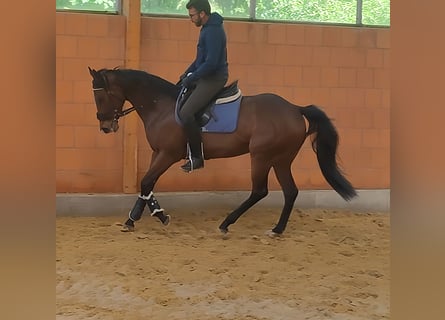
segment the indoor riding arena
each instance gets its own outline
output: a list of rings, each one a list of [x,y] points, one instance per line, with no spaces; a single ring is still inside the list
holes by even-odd
[[[270,233],[279,219],[285,202],[280,184],[272,169],[268,179],[268,195],[251,208],[224,234],[218,227],[227,216],[249,197],[251,189],[251,161],[249,153],[237,157],[206,160],[204,169],[187,173],[181,170],[182,161],[175,163],[156,182],[153,192],[160,206],[170,217],[170,223],[165,225],[151,215],[148,206],[132,232],[122,228],[141,191],[141,181],[149,168],[153,153],[146,139],[144,125],[135,112],[120,119],[118,132],[107,134],[100,131],[90,69],[139,69],[174,83],[195,58],[199,29],[190,22],[185,5],[188,1],[175,1],[179,13],[150,12],[146,3],[161,5],[169,1],[130,1],[116,1],[116,10],[94,11],[91,6],[81,10],[60,6],[56,13],[56,210],[56,320],[131,320],[150,319],[239,320],[243,319],[272,320],[367,320],[390,319],[390,219],[389,214],[390,192],[390,46],[389,25],[369,25],[359,19],[347,23],[309,22],[253,18],[233,17],[225,17],[230,82],[237,80],[243,96],[274,93],[299,106],[315,105],[320,107],[332,121],[339,135],[337,160],[342,173],[358,192],[356,197],[347,202],[325,181],[312,146],[313,136],[308,136],[292,164],[293,177],[299,191],[285,231],[281,234]],[[211,1],[213,10],[228,10],[218,4],[238,1]],[[250,5],[257,5],[263,1],[250,1]],[[133,107],[126,101],[124,109]]]

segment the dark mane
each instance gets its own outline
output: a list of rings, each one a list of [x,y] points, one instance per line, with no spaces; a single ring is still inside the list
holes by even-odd
[[[116,78],[120,85],[125,88],[134,89],[138,87],[142,87],[151,88],[157,92],[165,94],[170,97],[176,99],[179,93],[180,87],[158,76],[154,75],[142,70],[128,69],[121,69],[118,67],[111,69],[107,69],[105,68],[98,70],[98,73],[105,75],[109,73],[114,73],[118,75]]]

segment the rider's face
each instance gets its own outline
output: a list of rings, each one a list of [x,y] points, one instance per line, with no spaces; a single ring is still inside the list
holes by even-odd
[[[198,12],[195,8],[191,7],[193,8],[188,9],[189,13],[189,16],[192,22],[198,27],[202,25],[202,18],[201,16],[202,12]]]

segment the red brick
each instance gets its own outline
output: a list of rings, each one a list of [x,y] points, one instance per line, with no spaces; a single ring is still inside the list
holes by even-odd
[[[324,66],[329,67],[331,64],[331,49],[327,47],[316,47],[318,48],[314,48],[313,53],[312,60],[312,64],[315,66]]]
[[[240,22],[235,24],[235,23],[230,25],[230,32],[227,33],[227,36],[229,43],[235,42],[242,43],[247,43],[249,39],[249,31],[251,24]]]
[[[64,70],[63,66],[65,59],[60,58],[56,58],[56,84],[57,82],[58,81],[63,80],[63,74]]]
[[[266,46],[259,46],[255,48],[253,48],[255,53],[250,61],[250,63],[256,63],[262,65],[269,64],[273,64],[276,60],[276,46],[264,45]]]
[[[384,50],[384,54],[383,65],[384,68],[388,68],[389,70],[391,58],[390,50]]]
[[[359,106],[363,106],[365,102],[365,89],[357,88],[349,88],[346,100],[346,106],[349,107],[355,108]]]
[[[339,69],[334,67],[325,67],[321,69],[321,86],[324,87],[338,87],[339,85]]]
[[[65,34],[70,35],[87,35],[87,15],[79,13],[65,13]]]
[[[303,72],[303,84],[301,84],[305,87],[319,87],[321,82],[321,68],[319,67],[304,67],[302,68]]]
[[[74,131],[75,143],[75,147],[78,148],[94,148],[95,146],[96,135],[100,134],[99,133],[97,127],[83,127],[77,126]]]
[[[298,87],[294,89],[294,95],[292,99],[295,103],[295,104],[302,105],[307,105],[312,104],[313,99],[312,95],[312,91],[311,88]]]
[[[68,104],[62,103],[58,103],[56,110],[56,125],[71,125],[75,126],[83,123],[84,117],[84,109],[81,105],[77,104],[69,103]]]
[[[328,88],[313,88],[312,91],[313,102],[315,105],[328,106],[330,102],[330,89]]]
[[[56,148],[72,148],[74,145],[73,127],[71,126],[56,126]]]
[[[263,83],[265,76],[265,70],[262,68],[251,68],[248,72],[248,76],[246,80],[247,84],[252,85],[256,85],[260,83]]]
[[[382,107],[386,108],[390,108],[391,98],[390,91],[389,87],[381,90],[382,94]]]
[[[345,107],[346,105],[348,91],[344,88],[332,88],[331,91],[331,102],[332,106],[341,107]]]
[[[365,50],[361,48],[332,48],[331,55],[331,66],[346,67],[364,67],[366,61]]]
[[[63,78],[66,80],[82,80],[91,79],[88,69],[88,66],[86,65],[86,61],[82,59],[65,59],[63,62]]]
[[[367,108],[356,108],[355,113],[355,123],[358,128],[368,129],[373,128],[374,128],[374,113],[373,109]]]
[[[309,187],[311,188],[320,189],[331,189],[331,188],[327,183],[320,170],[314,170],[316,169],[308,171],[310,172],[310,183]]]
[[[284,68],[284,84],[290,86],[297,87],[301,87],[302,85],[302,68],[300,67],[286,67],[288,68]]]
[[[370,108],[376,109],[382,107],[382,95],[381,90],[377,89],[367,89],[365,92],[365,107]]]
[[[386,148],[374,148],[372,149],[371,158],[371,166],[372,168],[381,169],[385,169],[390,167],[390,159],[388,151]]]
[[[56,103],[69,103],[73,101],[73,82],[71,81],[61,80],[56,82]]]
[[[305,45],[310,46],[320,46],[323,44],[322,33],[323,35],[322,27],[318,26],[305,26]]]
[[[77,37],[64,35],[57,35],[56,38],[56,57],[61,58],[69,58],[76,57],[77,55]]]
[[[359,42],[360,33],[360,29],[356,28],[341,28],[342,40],[341,46],[344,47],[354,47],[358,46]]]
[[[230,68],[234,64],[241,64],[245,65],[249,64],[252,60],[252,55],[250,51],[249,50],[250,46],[248,44],[236,43],[232,43],[228,48],[228,60]],[[194,49],[196,52],[196,46],[195,44]],[[193,60],[192,58],[190,61]]]
[[[151,39],[161,39],[166,40],[170,39],[170,26],[169,19],[160,18],[155,21],[149,21],[148,25],[144,23],[143,25],[144,29],[144,31],[148,32],[148,37]],[[176,32],[177,31],[173,31],[172,33]]]
[[[96,117],[97,108],[94,102],[93,97],[91,103],[80,104],[78,108],[82,110],[83,110],[82,115],[83,117],[81,122],[78,122],[78,125],[82,124],[83,125],[96,127],[99,131],[99,123]],[[90,96],[93,96],[92,92]]]
[[[126,17],[122,15],[116,15],[114,16],[107,16],[108,20],[108,36],[115,37],[125,37],[126,29]],[[141,21],[141,26],[144,20],[144,19],[142,16]],[[142,30],[142,25],[141,28]]]
[[[366,68],[358,68],[357,71],[357,82],[356,86],[360,88],[373,88],[374,86],[374,72],[372,69]]]
[[[109,19],[108,16],[104,15],[88,15],[87,18],[87,34],[91,36],[107,36],[108,34]]]
[[[363,147],[374,148],[379,147],[383,147],[380,132],[380,130],[374,129],[364,129],[363,132],[362,139],[362,143]]]
[[[382,68],[384,63],[384,51],[381,49],[369,49],[367,50],[366,59],[366,66],[370,68]]]
[[[362,143],[362,130],[360,129],[347,128],[343,129],[338,125],[337,128],[339,135],[341,138],[341,142],[340,142],[344,148],[354,147],[359,148],[361,148],[363,144]]]
[[[267,25],[267,43],[270,44],[286,44],[286,29],[285,25],[279,24],[271,24]]]
[[[278,45],[275,47],[276,53],[275,59],[274,63],[281,66],[286,66],[295,65],[299,62],[295,60],[295,53],[296,47],[284,45]]]
[[[249,38],[248,42],[254,44],[263,44],[267,43],[268,31],[268,24],[262,23],[250,23],[249,26]],[[230,38],[229,41],[230,43]]]
[[[376,46],[377,33],[376,29],[370,29],[362,28],[360,31],[359,41],[359,45],[364,48],[375,48]]]
[[[56,191],[59,193],[65,193],[72,192],[72,181],[74,180],[73,175],[71,171],[61,170],[57,170],[56,173]],[[92,191],[87,191],[90,192]]]
[[[377,33],[377,37],[376,44],[377,48],[382,48],[389,49],[390,47],[390,32],[389,28],[387,29],[379,29]]]
[[[327,26],[322,29],[322,42],[324,46],[333,46],[338,47],[342,45],[342,29],[335,27]]]
[[[300,25],[292,24],[288,24],[290,25],[286,25],[286,43],[290,45],[303,45],[305,40],[305,31],[304,26]]]
[[[89,192],[96,193],[120,193],[123,191],[122,184],[122,171],[109,171],[105,172],[103,171],[83,170],[77,174],[78,179],[74,182],[72,188],[72,192],[81,193]]]
[[[65,28],[65,14],[60,12],[56,12],[56,35],[63,35],[66,33]]]
[[[350,128],[360,128],[355,126],[355,115],[356,111],[352,108],[339,107],[337,108],[336,109],[336,123],[340,130],[340,126],[341,127],[345,129]],[[358,141],[356,140],[354,139],[354,141]],[[353,133],[356,134],[356,132]]]
[[[243,80],[247,79],[247,75],[250,69],[248,66],[240,65],[232,65],[229,76],[228,84],[235,80],[239,80],[239,85],[242,86],[243,84]]]
[[[183,19],[169,19],[170,38],[168,39],[173,40],[177,40],[182,41],[186,39],[189,39],[190,35],[190,30],[188,25],[190,22]]]
[[[125,42],[123,38],[111,38],[101,39],[98,42],[96,38],[96,40],[98,43],[98,51],[97,56],[104,59],[124,59],[125,57]]]
[[[177,61],[179,57],[178,50],[179,52],[178,42],[176,41],[166,40],[162,40],[158,42],[159,49],[158,47],[158,49],[160,53],[160,56],[156,58],[162,61]]]
[[[80,155],[79,150],[72,148],[57,148],[56,151],[56,168],[59,170],[77,170],[81,168],[83,164],[79,162]]]
[[[390,88],[390,73],[389,69],[375,69],[374,72],[374,87],[377,88],[382,88],[382,89],[386,88]]]
[[[342,87],[347,87],[352,88],[350,87],[355,87],[357,82],[357,73],[355,68],[339,68],[339,86]]]
[[[87,80],[89,81],[75,81],[73,84],[73,96],[74,94],[72,101],[75,103],[93,103],[94,101],[94,97],[92,91],[92,85],[91,80]]]
[[[100,42],[104,41],[104,40],[92,37],[80,37],[76,40],[78,41],[77,52],[77,58],[89,58],[98,57],[99,55]],[[116,50],[116,47],[112,49]]]

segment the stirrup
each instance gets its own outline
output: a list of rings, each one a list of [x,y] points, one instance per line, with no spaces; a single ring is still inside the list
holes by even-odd
[[[185,164],[181,166],[181,169],[186,172],[191,172],[194,170],[200,169],[204,167],[204,160],[201,158],[190,157]]]

